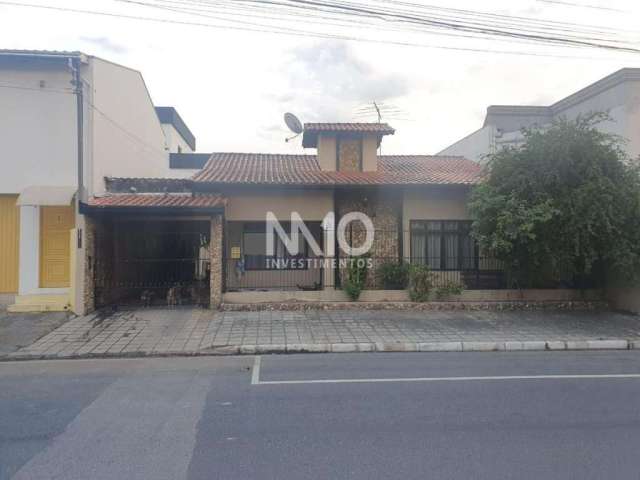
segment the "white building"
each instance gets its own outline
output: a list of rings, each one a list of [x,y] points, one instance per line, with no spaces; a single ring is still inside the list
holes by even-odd
[[[0,303],[15,303],[10,308],[21,311],[72,308],[82,304],[84,263],[84,217],[77,212],[78,190],[82,200],[105,192],[105,177],[189,177],[193,170],[183,167],[177,170],[170,167],[170,154],[195,151],[195,137],[172,107],[155,108],[140,72],[105,60],[78,52],[17,51],[0,50],[0,142],[3,146],[0,159]],[[78,76],[81,88],[76,88]]]
[[[549,106],[517,106],[493,105],[488,107],[484,123],[481,128],[439,152],[438,155],[460,155],[484,164],[486,154],[494,153],[505,145],[516,145],[523,141],[522,128],[549,124],[554,119],[562,117],[573,119],[579,115],[597,111],[609,113],[611,120],[600,124],[598,128],[606,132],[616,134],[627,140],[626,151],[632,157],[637,157],[640,153],[640,68],[624,68],[610,75]]]

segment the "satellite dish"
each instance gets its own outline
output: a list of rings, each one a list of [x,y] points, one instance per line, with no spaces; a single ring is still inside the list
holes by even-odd
[[[301,134],[303,131],[303,126],[299,119],[295,115],[288,112],[284,114],[284,120],[287,126],[291,131],[297,135]]]

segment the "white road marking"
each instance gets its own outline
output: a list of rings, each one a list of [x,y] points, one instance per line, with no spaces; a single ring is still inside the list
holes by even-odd
[[[260,377],[261,357],[257,355],[254,358],[254,363],[252,369],[251,383],[252,385],[256,385],[261,383],[259,377]]]
[[[255,370],[252,379],[252,385],[285,385],[308,384],[335,384],[358,383],[380,383],[403,382],[451,382],[474,381],[497,381],[520,380],[551,380],[574,379],[578,380],[595,379],[640,379],[640,374],[596,374],[574,375],[530,375],[508,376],[478,376],[472,377],[468,376],[454,377],[428,377],[406,378],[380,378],[344,379],[292,380],[264,381],[259,380],[259,372],[255,376]]]

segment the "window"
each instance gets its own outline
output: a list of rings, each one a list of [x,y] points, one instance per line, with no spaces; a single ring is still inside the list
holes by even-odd
[[[308,253],[308,246],[302,235],[299,235],[299,254],[294,256],[290,255],[284,244],[275,231],[274,234],[274,255],[267,255],[267,240],[266,225],[262,223],[245,224],[242,240],[245,266],[245,270],[299,270],[307,268],[306,263],[301,260],[306,258]],[[290,231],[289,225],[283,224],[282,225],[286,233]]]
[[[471,226],[471,221],[412,221],[410,226],[411,242],[411,255],[412,263],[428,264],[432,270],[467,270],[476,269],[478,258],[476,243],[470,234]]]

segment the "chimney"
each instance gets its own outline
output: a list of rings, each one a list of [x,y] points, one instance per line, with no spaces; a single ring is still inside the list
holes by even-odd
[[[320,168],[324,171],[339,171],[350,172],[377,171],[377,151],[384,135],[392,134],[396,131],[388,125],[380,123],[311,123],[304,126],[303,147],[308,148],[316,148]]]

